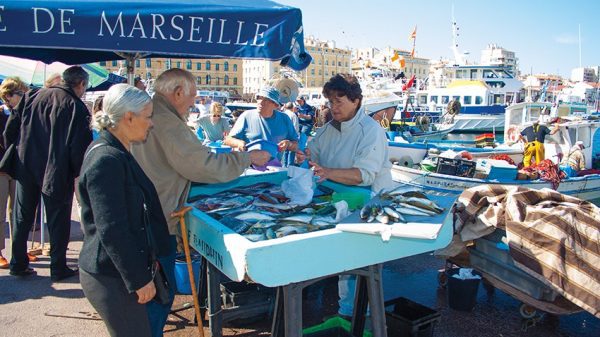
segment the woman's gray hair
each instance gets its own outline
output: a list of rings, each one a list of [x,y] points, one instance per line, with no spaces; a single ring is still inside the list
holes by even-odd
[[[188,93],[195,93],[196,91],[195,79],[192,73],[182,69],[176,68],[172,68],[160,74],[155,81],[154,86],[154,91],[163,95],[166,95],[174,93],[180,87],[184,89]]]
[[[99,111],[93,116],[92,123],[92,127],[98,131],[116,126],[126,113],[130,111],[137,115],[142,111],[147,104],[151,102],[151,98],[147,93],[128,84],[116,84],[109,88],[103,100],[103,110]]]

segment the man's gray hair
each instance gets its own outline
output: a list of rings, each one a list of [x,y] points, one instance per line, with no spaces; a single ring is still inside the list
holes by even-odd
[[[154,91],[163,95],[173,94],[178,88],[183,88],[187,94],[195,93],[196,89],[195,78],[192,73],[182,69],[177,68],[173,68],[166,71],[159,75],[154,84]]]
[[[62,74],[62,79],[65,84],[70,88],[74,88],[79,85],[83,81],[88,82],[89,78],[89,74],[80,66],[71,66],[65,70]]]
[[[130,111],[137,115],[145,108],[147,104],[151,102],[151,99],[147,92],[138,89],[128,84],[115,84],[108,90],[103,100],[103,110],[99,111],[93,116],[92,127],[97,130],[101,130],[116,126],[121,120],[125,114],[125,113]]]

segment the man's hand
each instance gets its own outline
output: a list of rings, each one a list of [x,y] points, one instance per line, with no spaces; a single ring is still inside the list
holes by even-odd
[[[312,161],[309,161],[309,164],[312,168],[314,172],[314,175],[319,177],[319,180],[316,182],[321,182],[329,178],[329,172],[330,170],[328,168],[322,167],[316,163]]]
[[[150,282],[143,287],[135,291],[138,296],[138,303],[143,304],[147,303],[148,302],[153,299],[156,293],[156,289],[152,279]]]
[[[249,152],[251,163],[256,166],[263,166],[271,159],[271,155],[269,152],[261,150],[254,150]]]
[[[310,151],[307,147],[303,153],[301,150],[298,150],[294,153],[296,153],[295,159],[295,163],[298,164],[303,163],[307,158],[310,159]]]
[[[280,152],[287,151],[285,150],[295,151],[297,147],[297,142],[292,141],[288,140],[283,140],[278,143],[278,151]]]

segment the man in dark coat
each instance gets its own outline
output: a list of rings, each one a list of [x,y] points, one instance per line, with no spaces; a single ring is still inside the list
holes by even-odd
[[[66,254],[70,233],[70,219],[74,189],[74,180],[79,174],[85,151],[92,139],[92,133],[89,126],[89,112],[80,98],[85,92],[88,82],[88,75],[80,66],[73,66],[64,71],[62,84],[39,90],[32,90],[25,95],[9,119],[4,135],[5,144],[17,143],[18,147],[14,225],[10,271],[10,275],[25,276],[35,274],[34,270],[28,267],[27,248],[27,239],[33,223],[41,195],[44,202],[51,246],[50,254],[51,258],[50,268],[52,281],[58,281],[77,274],[77,270],[67,268]]]

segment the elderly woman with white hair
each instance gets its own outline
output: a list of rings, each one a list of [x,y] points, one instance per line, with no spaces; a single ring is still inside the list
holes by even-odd
[[[94,115],[93,126],[101,131],[99,138],[91,144],[86,153],[81,170],[78,188],[81,200],[82,214],[81,220],[84,231],[84,241],[79,260],[81,285],[86,297],[102,318],[111,336],[151,336],[151,329],[146,304],[153,300],[156,290],[153,282],[152,251],[159,257],[172,249],[165,218],[154,186],[129,151],[132,144],[145,141],[152,126],[152,101],[147,93],[127,84],[117,84],[109,89],[103,101],[103,110]]]

